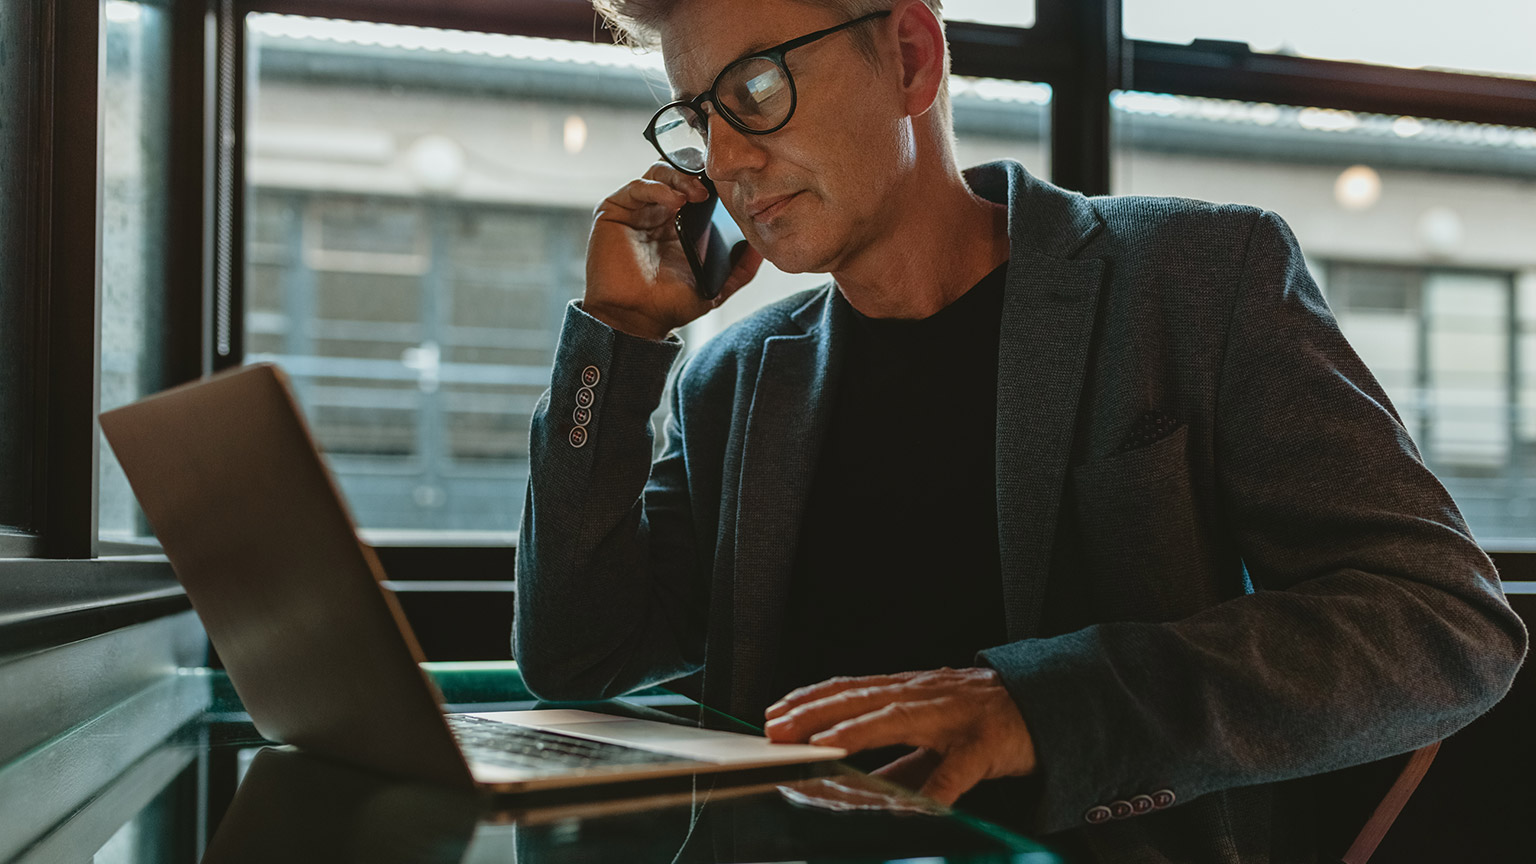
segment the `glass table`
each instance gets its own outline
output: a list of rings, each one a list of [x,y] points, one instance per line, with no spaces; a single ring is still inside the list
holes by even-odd
[[[0,764],[0,862],[94,861],[103,864],[138,862],[517,862],[531,864],[663,862],[896,861],[1056,864],[1064,859],[1039,843],[958,811],[948,809],[840,763],[652,780],[515,796],[484,796],[394,779],[270,744],[257,733],[224,673],[208,669],[179,669],[151,682],[110,707]],[[543,706],[526,691],[514,663],[426,663],[452,711],[516,710]],[[759,730],[667,690],[652,689],[617,700],[581,705],[584,709],[759,734]]]

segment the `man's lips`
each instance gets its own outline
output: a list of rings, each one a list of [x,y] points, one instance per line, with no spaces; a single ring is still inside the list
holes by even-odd
[[[752,219],[758,220],[771,215],[782,205],[801,193],[798,192],[772,198],[748,202],[746,209]]]

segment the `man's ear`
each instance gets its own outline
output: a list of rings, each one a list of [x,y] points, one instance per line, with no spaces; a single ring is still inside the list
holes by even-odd
[[[901,61],[901,81],[905,112],[910,116],[920,116],[933,106],[943,80],[947,47],[941,25],[934,13],[922,0],[903,0],[894,6],[892,12]]]

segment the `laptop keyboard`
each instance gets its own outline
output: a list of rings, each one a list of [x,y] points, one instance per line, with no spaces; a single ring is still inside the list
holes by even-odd
[[[634,765],[656,765],[695,762],[696,760],[620,745],[602,742],[466,715],[447,715],[449,728],[470,760],[505,767],[551,773]]]

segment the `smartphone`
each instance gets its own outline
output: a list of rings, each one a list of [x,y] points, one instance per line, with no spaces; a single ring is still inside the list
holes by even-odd
[[[734,265],[747,244],[745,239],[734,220],[720,200],[713,184],[707,177],[700,176],[710,196],[704,202],[685,204],[678,213],[676,221],[677,232],[694,277],[696,289],[702,298],[713,300],[719,295]]]

